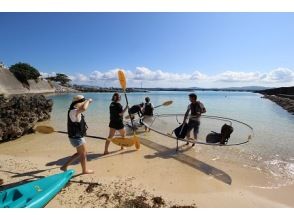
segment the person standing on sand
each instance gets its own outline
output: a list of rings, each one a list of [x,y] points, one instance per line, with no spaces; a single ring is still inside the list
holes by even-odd
[[[184,118],[183,123],[185,123],[189,115],[189,112],[191,112],[188,123],[188,129],[186,137],[189,141],[190,137],[190,133],[193,129],[194,139],[196,142],[197,140],[197,136],[199,132],[200,121],[200,117],[202,113],[206,113],[206,110],[203,104],[199,101],[197,101],[197,96],[195,93],[191,93],[190,95],[189,93],[189,99],[191,103],[189,104],[186,112]],[[196,144],[192,144],[193,147]],[[189,142],[187,142],[187,144],[188,146]]]
[[[114,136],[116,131],[118,130],[122,138],[123,137],[124,139],[125,135],[125,131],[123,121],[123,115],[128,108],[128,106],[126,106],[123,110],[123,106],[119,103],[121,99],[121,95],[120,97],[119,93],[115,92],[112,97],[112,101],[109,107],[110,112],[109,135],[105,143],[105,146],[104,155],[109,154],[108,149],[110,142],[109,138],[110,140]],[[124,147],[120,148],[123,149],[123,148]]]
[[[92,103],[92,99],[85,99],[83,95],[78,95],[74,97],[72,102],[68,111],[67,124],[68,134],[69,140],[72,146],[76,148],[77,152],[77,153],[73,154],[70,158],[61,168],[61,170],[66,171],[69,165],[75,160],[79,158],[81,163],[82,169],[82,173],[85,174],[91,174],[95,172],[86,168],[86,160],[87,155],[86,146],[86,142],[84,137],[86,134],[87,126],[84,115],[82,113],[86,111],[88,108],[90,103]]]

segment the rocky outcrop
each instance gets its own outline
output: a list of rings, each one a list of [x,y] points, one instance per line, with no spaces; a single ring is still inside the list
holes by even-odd
[[[50,112],[52,111],[53,101],[47,99],[42,95],[17,95],[6,97],[0,94],[0,142],[7,141],[18,138],[25,134],[31,133],[33,132],[33,128],[37,122],[47,120],[50,118]]]
[[[55,89],[55,93],[76,93],[81,91],[74,89],[70,87],[63,86],[56,82],[52,81],[48,81]]]
[[[269,89],[257,91],[256,92],[267,95],[276,95],[280,94],[287,95],[294,95],[294,86],[290,87],[283,87],[271,89]]]
[[[32,93],[30,94],[45,93],[53,93],[55,92],[55,88],[51,85],[50,85],[48,81],[44,79],[32,80],[28,80],[29,87],[25,87],[21,82],[17,80],[13,73],[12,73],[7,69],[0,67],[0,94],[25,94]]]
[[[274,102],[282,107],[290,113],[294,114],[294,100],[290,98],[282,97],[274,95],[264,95],[263,98],[266,98]]]

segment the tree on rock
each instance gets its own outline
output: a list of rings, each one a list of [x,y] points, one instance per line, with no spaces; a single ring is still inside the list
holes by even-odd
[[[56,76],[51,77],[47,77],[46,79],[51,80],[57,82],[58,82],[62,85],[66,85],[66,87],[71,80],[66,74],[61,73],[57,73]]]
[[[20,82],[28,88],[29,88],[29,85],[28,80],[32,79],[36,80],[39,78],[40,74],[38,70],[30,65],[26,63],[22,63],[20,62],[15,64],[11,66],[10,66],[9,70],[11,71]]]

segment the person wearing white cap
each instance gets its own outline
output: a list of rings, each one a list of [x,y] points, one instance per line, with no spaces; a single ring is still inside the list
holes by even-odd
[[[77,152],[77,153],[73,154],[69,159],[61,168],[61,170],[66,171],[68,166],[75,160],[79,158],[81,163],[82,169],[83,174],[90,174],[94,173],[93,171],[86,168],[86,158],[87,154],[86,147],[86,142],[84,137],[86,134],[87,126],[84,115],[82,113],[86,111],[92,101],[92,99],[85,99],[83,95],[78,95],[74,97],[72,102],[68,111],[68,115],[67,124],[68,134],[69,140],[72,146],[76,148]]]

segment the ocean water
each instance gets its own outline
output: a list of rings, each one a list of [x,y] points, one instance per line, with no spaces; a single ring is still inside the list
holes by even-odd
[[[213,158],[220,158],[233,161],[240,163],[245,167],[264,170],[276,178],[283,178],[287,181],[293,182],[294,178],[294,116],[290,114],[279,106],[269,100],[261,98],[262,95],[248,92],[226,92],[204,91],[196,91],[198,98],[205,106],[207,110],[207,115],[213,115],[235,119],[248,124],[254,128],[254,135],[252,140],[248,144],[237,146],[218,147],[214,146],[201,146],[202,149]],[[172,100],[173,104],[167,107],[161,107],[156,109],[156,114],[184,114],[189,103],[188,96],[189,92],[169,91],[154,91],[146,93],[129,93],[128,97],[130,105],[137,104],[144,101],[144,97],[149,96],[154,106],[159,105],[168,100]],[[109,115],[109,104],[113,93],[84,93],[85,98],[92,98],[93,102],[86,114],[87,121],[90,128],[88,132],[94,135],[106,136],[108,131]],[[57,129],[62,130],[66,130],[67,109],[71,102],[72,98],[75,94],[58,95],[50,96],[54,102],[51,123]],[[242,126],[236,125],[232,137],[239,137],[247,131],[242,131]],[[210,127],[214,130],[220,129],[221,123],[217,122],[211,124],[217,128]],[[210,123],[204,120],[201,125],[203,128]],[[123,94],[121,104],[125,105]]]

